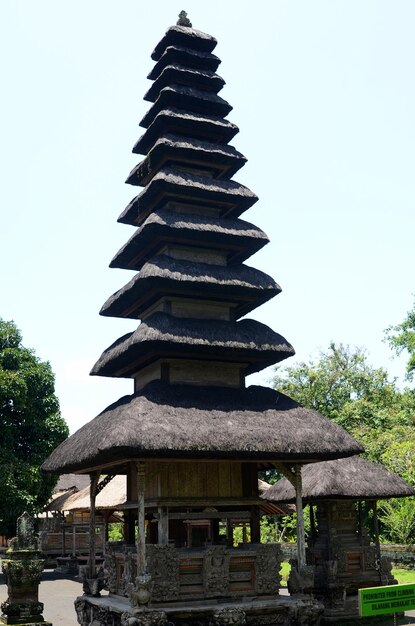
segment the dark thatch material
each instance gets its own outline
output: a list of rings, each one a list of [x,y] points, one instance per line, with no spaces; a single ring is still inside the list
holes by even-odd
[[[148,75],[147,78],[151,80],[156,80],[166,66],[177,64],[187,67],[202,70],[207,70],[215,72],[222,61],[214,54],[196,51],[182,46],[168,46],[158,61]]]
[[[215,388],[212,394],[212,387],[196,387],[181,385],[169,385],[155,380],[138,393],[121,399],[84,426],[56,448],[42,466],[42,470],[59,472],[80,471],[110,463],[117,463],[129,458],[174,458],[227,459],[255,461],[311,461],[336,458],[362,452],[362,446],[343,429],[315,411],[301,407],[293,400],[282,394],[268,388],[253,386],[246,389]]]
[[[144,366],[161,358],[184,358],[247,363],[246,374],[251,374],[294,355],[294,349],[283,337],[265,325],[253,320],[247,319],[237,322],[233,322],[211,319],[176,318],[166,313],[156,312],[141,322],[136,331],[123,336],[106,349],[91,370],[91,375],[130,377],[137,373]]]
[[[70,500],[72,496],[78,494],[78,490],[72,488],[65,491],[58,492],[54,495],[50,501],[44,509],[45,512],[61,511],[66,509],[65,508],[66,503]],[[87,478],[89,484],[89,477],[85,476],[86,480]]]
[[[124,287],[111,296],[105,303],[100,311],[101,315],[139,319],[144,311],[163,296],[172,294],[176,297],[193,298],[213,301],[236,302],[235,319],[241,317],[253,309],[280,293],[281,288],[270,276],[256,269],[243,265],[227,267],[189,261],[177,260],[165,255],[154,256],[144,265],[139,273]]]
[[[169,201],[178,202],[185,204],[206,206],[218,208],[222,213],[222,217],[237,217],[253,205],[258,199],[256,195],[246,187],[235,181],[213,180],[167,168],[157,173],[139,195],[132,200],[118,218],[118,222],[140,225],[148,216],[151,212],[163,208]]]
[[[79,491],[89,485],[89,477],[77,474],[70,473],[72,474],[62,474],[59,478],[57,483],[53,491],[53,493],[68,491]]]
[[[165,35],[157,45],[151,55],[152,60],[158,61],[168,46],[182,46],[202,52],[211,53],[217,44],[217,40],[213,37],[205,33],[192,28],[180,26],[172,26],[167,30]]]
[[[227,254],[228,264],[239,263],[245,260],[269,242],[268,238],[264,232],[254,225],[240,219],[215,219],[210,217],[182,214],[166,209],[161,209],[150,215],[124,246],[117,253],[110,263],[110,267],[139,270],[143,264],[159,251],[165,241],[173,244],[199,246],[221,251]]]
[[[162,89],[156,101],[144,116],[140,122],[140,126],[146,128],[152,123],[159,112],[164,109],[176,108],[192,112],[225,117],[233,108],[229,103],[218,95],[186,86],[174,85],[170,85]]]
[[[166,167],[174,167],[178,164],[186,167],[189,171],[193,168],[210,172],[214,178],[231,178],[246,162],[246,158],[231,146],[214,144],[196,139],[173,135],[167,135],[157,140],[145,159],[131,171],[126,181],[127,184],[145,186],[157,172]]]
[[[176,64],[166,66],[158,77],[151,86],[144,96],[145,101],[155,102],[160,93],[161,89],[170,85],[178,85],[187,86],[205,91],[211,92],[216,94],[222,89],[225,84],[225,80],[215,73],[210,71],[184,67]]]
[[[220,143],[225,144],[229,142],[239,131],[238,127],[230,121],[214,115],[204,115],[200,113],[192,113],[173,108],[161,110],[157,115],[146,131],[139,139],[133,147],[133,152],[139,154],[146,154],[158,138],[166,134],[176,134],[206,140],[212,143]]]
[[[415,495],[415,491],[396,474],[390,472],[381,466],[370,462],[358,456],[348,458],[322,462],[307,466],[303,470],[303,500],[307,502],[316,502],[320,500],[335,499],[374,500],[393,497],[401,497]],[[294,488],[287,479],[283,478],[270,488],[261,496],[272,502],[295,503],[295,495]]]

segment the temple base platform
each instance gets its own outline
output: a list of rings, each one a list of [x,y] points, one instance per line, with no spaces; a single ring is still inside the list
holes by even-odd
[[[156,614],[165,614],[164,623],[176,626],[271,626],[275,624],[281,626],[317,626],[320,622],[324,607],[321,603],[310,596],[300,595],[294,597],[284,596],[256,599],[244,598],[233,601],[225,602],[221,599],[204,600],[199,602],[179,602],[168,604],[160,603],[147,609],[140,615],[133,616],[132,608],[126,597],[111,595],[99,597],[81,596],[75,600],[75,608],[80,626],[88,626],[92,623],[96,626],[127,626],[132,623],[130,618],[137,618],[138,625],[150,623],[157,624],[158,620]],[[153,612],[153,616],[145,615]]]

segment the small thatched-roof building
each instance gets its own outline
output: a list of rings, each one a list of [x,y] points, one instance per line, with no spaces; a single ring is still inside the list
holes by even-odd
[[[358,456],[322,462],[306,466],[303,471],[303,502],[309,504],[310,516],[310,533],[308,539],[307,560],[314,568],[314,593],[325,601],[326,609],[325,617],[335,620],[341,617],[357,615],[357,610],[355,593],[359,587],[367,587],[394,583],[389,562],[380,553],[376,503],[378,499],[405,497],[415,495],[415,490],[397,475]],[[287,479],[283,478],[260,496],[276,504],[295,503],[295,491]],[[365,518],[370,512],[373,522],[375,543],[371,544]],[[368,507],[365,515],[362,509],[361,502],[366,500]],[[344,592],[351,597],[346,601]]]
[[[336,500],[375,500],[396,497],[403,497],[415,495],[415,490],[396,474],[359,456],[350,457],[317,463],[305,467],[302,474],[303,482],[303,489],[302,498],[304,503],[315,503],[319,501]],[[295,503],[295,491],[292,485],[285,477],[267,489],[263,496],[272,501],[282,503]]]

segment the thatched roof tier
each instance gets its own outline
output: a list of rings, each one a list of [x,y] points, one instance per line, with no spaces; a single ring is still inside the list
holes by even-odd
[[[212,394],[212,387],[196,387],[185,385],[170,385],[154,380],[136,394],[124,397],[106,409],[56,448],[42,466],[42,470],[54,472],[84,471],[110,464],[118,464],[130,458],[223,459],[262,461],[308,462],[345,456],[362,452],[362,446],[343,429],[315,411],[301,407],[292,399],[269,388],[254,386],[244,389],[216,388]]]
[[[182,46],[202,52],[211,53],[217,45],[217,41],[214,37],[210,35],[192,28],[177,25],[169,28],[162,39],[157,45],[151,55],[152,60],[158,61],[168,47],[173,45]]]
[[[397,475],[388,471],[383,467],[370,462],[358,456],[353,457],[321,462],[303,468],[302,478],[303,486],[303,500],[307,502],[316,502],[321,500],[336,499],[371,500],[394,497],[401,497],[415,495],[415,490]],[[295,495],[294,488],[287,479],[283,478],[267,490],[261,497],[273,502],[284,503],[295,503]]]
[[[151,214],[123,247],[119,250],[110,263],[110,267],[139,270],[146,261],[159,251],[166,242],[179,245],[205,247],[225,252],[227,256],[228,264],[239,263],[245,260],[269,242],[268,238],[264,232],[254,225],[240,219],[215,219],[210,217],[182,214],[166,209],[161,209]]]
[[[176,202],[191,207],[196,206],[207,209],[215,209],[220,212],[222,217],[237,217],[253,205],[258,199],[256,195],[246,187],[235,181],[229,181],[215,180],[166,168],[157,173],[139,195],[132,200],[118,218],[119,222],[134,225],[140,225],[152,212],[164,207],[169,202]]]
[[[133,169],[126,180],[127,184],[145,186],[157,172],[166,167],[185,166],[188,171],[194,169],[209,172],[215,179],[230,178],[246,163],[246,158],[231,146],[214,144],[196,139],[173,135],[168,135],[157,140],[149,152],[146,158]]]
[[[44,509],[45,512],[60,511],[65,510],[66,503],[70,500],[73,495],[78,495],[79,491],[73,488],[65,491],[57,492],[55,493],[50,501]],[[89,483],[89,476],[84,477],[87,478]],[[89,487],[87,487],[87,488],[89,492]]]
[[[69,473],[71,474],[62,474],[59,478],[57,483],[53,491],[54,494],[60,492],[64,492],[68,491],[73,492],[77,492],[83,489],[89,485],[89,477],[77,474]]]
[[[95,507],[98,510],[117,510],[125,504],[127,500],[127,483],[125,475],[116,475],[96,494]],[[90,488],[88,487],[79,492],[74,494],[65,501],[61,510],[70,511],[74,511],[83,510],[88,511],[90,508]],[[106,479],[103,477],[100,482]]]
[[[233,108],[228,102],[216,94],[181,85],[171,85],[163,88],[154,104],[144,116],[140,122],[141,127],[148,128],[160,111],[166,109],[176,108],[195,113],[225,117]]]
[[[281,288],[270,276],[256,269],[243,265],[238,265],[227,267],[175,259],[165,254],[154,257],[144,265],[139,273],[124,287],[111,296],[102,307],[100,315],[140,319],[143,312],[160,299],[163,295],[231,303],[235,302],[234,319],[237,319],[281,292]]]
[[[202,70],[216,71],[221,61],[217,56],[213,54],[194,50],[181,46],[168,46],[147,77],[148,79],[153,80],[157,79],[166,66],[176,64],[191,68]]]
[[[166,134],[173,134],[182,135],[207,140],[212,143],[220,143],[225,144],[229,142],[239,131],[238,127],[229,121],[218,116],[208,114],[204,115],[200,113],[192,113],[173,108],[168,108],[160,111],[155,118],[146,131],[139,139],[133,147],[133,152],[139,154],[147,154],[158,138]]]
[[[134,333],[129,333],[120,338],[105,350],[90,372],[93,375],[116,377],[132,377],[143,367],[161,358],[170,358],[199,359],[212,361],[246,363],[245,374],[251,374],[283,360],[295,354],[293,347],[280,335],[265,325],[250,319],[234,322],[210,319],[177,318],[162,312],[156,312],[143,320]]]
[[[225,84],[225,80],[215,73],[208,70],[204,70],[184,67],[181,65],[173,64],[165,67],[158,77],[156,78],[151,86],[144,96],[145,101],[155,102],[160,93],[161,89],[170,85],[178,85],[187,86],[216,94],[222,89]]]

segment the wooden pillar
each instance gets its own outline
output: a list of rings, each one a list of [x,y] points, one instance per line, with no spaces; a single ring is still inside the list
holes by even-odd
[[[260,538],[260,512],[258,506],[253,506],[251,513],[251,524],[250,522],[251,530],[251,543],[260,543],[261,539]]]
[[[377,501],[375,500],[370,504],[372,504],[373,512],[374,528],[375,540],[376,554],[379,565],[379,571],[381,571],[380,565],[381,561],[381,553],[379,537],[379,529],[377,511]]]
[[[316,533],[316,529],[314,513],[313,506],[310,502],[309,506],[310,526],[311,537],[314,539],[315,539]]]
[[[99,475],[98,473],[90,473],[90,509],[89,532],[89,578],[95,578],[96,572],[96,535],[95,512],[96,494]]]
[[[233,547],[233,529],[232,522],[230,518],[226,518],[226,545],[229,547]]]
[[[297,526],[297,542],[298,564],[299,571],[301,571],[306,565],[305,539],[303,510],[302,501],[302,484],[301,465],[294,465],[294,483],[296,498]]]
[[[137,576],[144,575],[146,568],[145,531],[145,502],[144,498],[145,484],[145,465],[142,461],[136,464],[137,476],[137,506],[138,522],[137,545]]]
[[[158,510],[159,519],[158,524],[158,544],[163,545],[168,545],[169,539],[169,531],[168,510],[166,507],[159,507]]]

